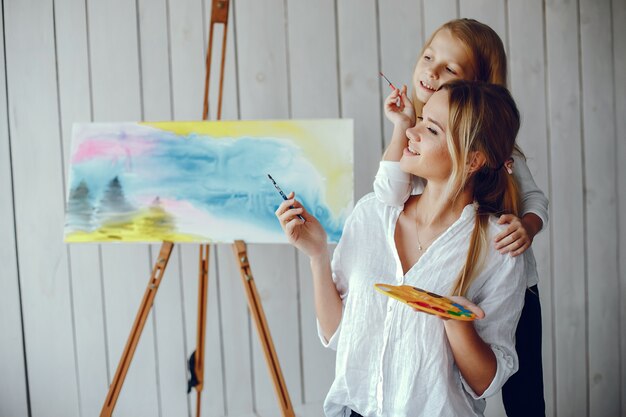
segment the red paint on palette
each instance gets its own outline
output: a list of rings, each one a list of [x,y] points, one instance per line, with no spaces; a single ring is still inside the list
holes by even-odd
[[[416,310],[420,310],[428,313],[458,320],[469,321],[476,319],[475,314],[461,305],[448,298],[429,291],[425,291],[416,287],[405,285],[397,286],[379,283],[374,286],[376,290],[399,301],[409,305]]]

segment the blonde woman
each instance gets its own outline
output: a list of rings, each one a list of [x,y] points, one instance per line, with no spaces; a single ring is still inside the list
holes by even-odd
[[[505,86],[507,81],[507,60],[502,41],[494,30],[487,25],[472,19],[454,19],[440,26],[428,39],[418,57],[413,74],[411,100],[407,95],[407,89],[395,90],[386,98],[384,108],[386,117],[395,125],[390,143],[384,155],[374,182],[375,195],[383,202],[389,205],[402,206],[411,194],[420,194],[425,181],[401,170],[398,163],[407,144],[406,129],[413,126],[425,103],[442,84],[457,79],[484,81]],[[492,239],[495,250],[515,256],[522,255],[526,263],[527,287],[524,306],[516,332],[516,348],[519,360],[519,370],[502,389],[503,404],[509,417],[533,416],[538,417],[545,416],[541,346],[541,309],[539,297],[537,268],[531,245],[536,234],[545,228],[548,218],[548,199],[536,184],[522,152],[517,147],[512,156],[515,165],[508,168],[517,182],[521,198],[520,213],[500,215],[499,223],[507,225],[505,229]]]
[[[519,114],[510,94],[503,86],[458,81],[440,88],[425,105],[418,125],[406,131],[409,141],[400,161],[402,170],[427,180],[422,193],[411,197],[400,207],[385,205],[371,193],[360,200],[346,223],[342,237],[330,262],[324,231],[317,220],[302,207],[293,194],[277,209],[276,214],[290,242],[309,257],[313,274],[315,306],[320,337],[324,345],[337,350],[335,378],[324,404],[326,417],[366,416],[481,416],[484,409],[484,398],[494,394],[517,369],[514,334],[522,307],[526,281],[522,258],[502,255],[488,242],[503,229],[496,217],[505,213],[516,214],[519,204],[514,181],[503,166],[513,150],[519,125]],[[482,318],[473,322],[449,320],[418,312],[376,292],[372,286],[376,282],[411,285],[442,294],[448,294]]]

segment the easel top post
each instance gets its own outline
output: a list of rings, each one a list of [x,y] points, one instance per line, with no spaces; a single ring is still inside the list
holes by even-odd
[[[212,3],[211,24],[216,23],[221,23],[226,24],[228,19],[229,4],[230,0],[213,0]]]

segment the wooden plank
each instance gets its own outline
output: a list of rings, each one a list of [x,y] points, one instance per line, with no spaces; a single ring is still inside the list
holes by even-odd
[[[617,175],[618,213],[624,213],[626,206],[626,142],[623,138],[626,138],[626,49],[622,46],[626,45],[626,0],[612,0],[612,13],[614,74],[615,80],[614,87],[617,148]],[[618,219],[619,236],[618,234],[620,290],[620,304],[621,308],[620,315],[620,361],[621,367],[620,371],[621,403],[620,416],[626,412],[626,332],[623,328],[623,324],[626,323],[626,218],[619,214]]]
[[[66,249],[61,239],[64,220],[62,161],[59,130],[54,35],[53,2],[5,1],[4,8],[6,59],[9,111],[9,129],[11,144],[17,247],[23,309],[23,322],[31,415],[78,416],[78,388],[75,369],[71,303],[69,295],[69,275]],[[63,379],[63,385],[49,382]]]
[[[173,119],[178,120],[200,120],[202,114],[205,62],[211,6],[210,1],[202,2],[187,1],[182,3],[169,2],[169,25],[171,36],[171,50]],[[219,274],[217,270],[218,260],[216,248],[212,248],[209,263],[209,280],[206,321],[204,387],[202,393],[202,415],[224,415],[227,411],[225,400],[225,366],[221,330],[219,303]],[[186,355],[187,359],[196,348],[197,341],[198,273],[199,245],[180,245],[185,321]],[[192,413],[195,414],[197,395],[193,390],[189,397]],[[214,57],[212,66],[216,75],[219,71],[219,63]],[[234,366],[245,366],[245,362],[234,360]],[[220,47],[216,49],[221,53],[221,37],[214,41]],[[229,42],[231,57],[234,53],[234,46]],[[228,261],[233,262],[232,256],[228,247]],[[244,378],[237,381],[244,385]],[[242,405],[246,402],[242,394]],[[251,407],[242,409],[251,411]],[[212,104],[218,101],[212,99]],[[244,370],[249,372],[249,367]]]
[[[289,118],[289,99],[286,44],[287,38],[285,20],[285,2],[277,0],[262,2],[235,2],[235,19],[237,26],[237,56],[239,80],[240,115],[242,119],[276,118],[280,119]],[[297,314],[295,250],[285,245],[250,245],[248,249],[251,267],[265,312],[291,401],[294,406],[301,403],[301,375],[299,347],[299,334]],[[263,411],[279,415],[278,403],[255,329],[251,340],[252,352],[255,411]],[[293,92],[300,91],[294,85]]]
[[[187,352],[183,302],[181,277],[180,245],[176,245],[173,251],[154,304],[156,345],[157,349],[157,372],[160,408],[162,416],[180,416],[191,413],[190,403],[186,394],[187,378]],[[172,109],[169,56],[170,39],[168,31],[162,29],[168,27],[168,6],[166,0],[158,2],[141,0],[138,5],[142,95],[143,101],[143,120],[172,120]],[[151,245],[151,260],[154,265],[160,250],[160,245]],[[191,265],[197,266],[197,259]]]
[[[244,289],[242,285],[238,268],[230,245],[216,245],[213,249],[211,257],[211,275],[209,279],[209,304],[207,337],[213,340],[207,340],[206,362],[210,358],[214,363],[215,372],[204,376],[211,377],[208,388],[221,396],[220,404],[224,411],[214,415],[244,415],[252,413],[254,408],[253,399],[252,365],[250,347],[251,330]],[[227,39],[222,108],[222,120],[235,120],[239,118],[236,55],[236,19],[232,0],[230,6]],[[209,119],[216,120],[219,88],[220,68],[222,52],[223,24],[214,26],[213,47],[209,93]],[[207,53],[211,7],[208,0],[205,3],[205,25],[203,50]],[[204,59],[200,86],[204,86]],[[200,117],[202,108],[198,108],[197,113]],[[200,88],[197,93],[202,94],[204,90]]]
[[[172,92],[170,80],[170,40],[169,31],[165,29],[169,21],[167,0],[152,1],[146,0],[138,0],[137,6],[138,18],[139,42],[141,70],[140,77],[143,96],[143,116],[145,120],[157,121],[172,120]]]
[[[458,0],[422,0],[423,2],[424,42],[429,39],[433,32],[443,24],[453,19],[459,18]],[[417,51],[418,54],[421,51]]]
[[[284,245],[248,245],[249,260],[252,270],[279,361],[292,404],[302,404],[298,308],[296,284],[297,280],[294,250]],[[277,417],[280,413],[273,383],[269,378],[268,369],[255,326],[252,338],[256,410],[267,413],[272,411]]]
[[[546,22],[546,39],[548,63],[548,111],[550,134],[550,189],[559,191],[552,195],[552,213],[561,214],[552,216],[553,290],[554,314],[555,380],[555,416],[585,415],[588,406],[587,384],[580,381],[587,381],[586,359],[587,355],[586,330],[586,317],[584,224],[583,175],[580,120],[581,112],[580,71],[577,63],[579,59],[578,28],[578,14],[577,5],[565,0],[555,0],[545,4]]]
[[[372,191],[372,185],[382,153],[383,141],[381,137],[382,99],[378,71],[379,61],[376,5],[375,1],[350,0],[337,2],[338,26],[341,103],[341,117],[354,119],[355,149],[354,166],[355,182],[355,195],[357,199]]]
[[[258,343],[258,339],[251,340],[252,334],[244,289],[239,274],[239,270],[234,259],[232,248],[226,245],[218,245],[217,250],[217,257],[219,265],[219,294],[222,323],[223,356],[225,372],[225,401],[227,415],[241,415],[253,412],[254,404],[252,355],[250,351],[252,343]]]
[[[549,186],[549,152],[546,104],[546,96],[545,49],[544,45],[545,35],[543,28],[544,17],[542,0],[534,0],[522,2],[508,2],[509,64],[510,79],[509,84],[520,111],[522,119],[518,142],[525,152],[529,167],[538,186],[550,199]],[[553,319],[551,259],[551,236],[548,223],[540,234],[535,237],[532,247],[536,259],[539,278],[540,297],[542,304],[542,347],[544,382],[544,393],[546,405],[546,415],[554,415],[554,387],[552,383],[555,372],[553,358]],[[523,15],[524,19],[516,18]]]
[[[298,87],[292,95],[291,112],[294,118],[336,118],[339,114],[339,93],[338,89],[336,15],[333,1],[329,0],[319,3],[302,0],[290,3],[287,11],[289,27],[298,29],[288,31],[290,85]],[[335,355],[333,351],[323,348],[317,336],[316,319],[314,305],[312,276],[307,256],[297,252],[296,259],[298,268],[299,324],[301,330],[300,343],[303,379],[302,403],[318,405],[316,416],[322,412],[321,404],[329,389],[334,377],[334,365]],[[329,28],[320,32],[320,27]]]
[[[336,118],[339,114],[337,45],[336,18],[333,0],[325,0],[314,3],[304,0],[290,2],[286,13],[290,30],[288,31],[289,77],[293,92],[291,96],[291,113],[294,118]],[[326,30],[320,30],[321,26]]]
[[[153,312],[155,319],[155,327],[157,351],[157,372],[159,396],[159,401],[161,409],[161,416],[179,416],[188,414],[191,409],[186,392],[187,382],[187,362],[185,332],[183,317],[184,311],[182,303],[182,287],[180,269],[180,251],[174,250],[171,256],[156,298],[154,303]],[[151,258],[153,266],[157,261],[160,245],[152,245]]]
[[[13,203],[13,182],[12,178],[8,118],[5,63],[4,34],[4,19],[0,19],[0,41],[2,45],[2,52],[0,56],[0,80],[4,81],[0,87],[0,152],[0,193],[3,197],[0,201],[0,236],[3,236],[3,243],[0,247],[0,264],[3,268],[0,280],[0,330],[4,343],[0,343],[0,375],[4,375],[0,380],[0,415],[15,416],[28,416],[28,411],[26,377],[26,366],[22,333],[21,299],[19,285]],[[0,9],[0,12],[4,18],[4,10]]]
[[[412,80],[415,67],[424,43],[422,21],[422,9],[419,2],[411,0],[393,0],[379,6],[380,57],[381,69],[386,76],[399,88],[405,83],[409,92],[413,89]],[[383,116],[384,138],[385,148],[389,143],[394,126]],[[384,98],[392,91],[383,79],[379,79],[382,99],[381,106]]]
[[[100,256],[100,245],[86,244],[68,245],[71,276],[71,292],[74,315],[74,336],[76,348],[76,367],[80,389],[80,409],[82,415],[98,415],[100,411],[108,389],[108,378],[104,311],[102,295],[102,282]],[[59,90],[60,120],[63,147],[65,180],[66,184],[70,159],[72,126],[73,122],[89,122],[91,118],[91,103],[89,77],[89,63],[87,39],[86,6],[84,1],[74,0],[56,1],[54,9],[57,49],[58,85]]]
[[[503,42],[506,50],[508,50],[506,19],[506,8],[504,0],[465,0],[460,2],[460,17],[476,19],[482,23],[489,25],[499,35]]]
[[[612,32],[605,29],[611,25],[611,0],[598,1],[580,0],[580,23],[583,119],[586,237],[587,271],[588,349],[589,415],[618,415],[620,407],[619,370],[615,364],[619,363],[619,342],[614,336],[620,332],[620,323],[613,319],[620,306],[619,298],[620,280],[618,274],[618,231],[615,226],[618,222],[617,203],[615,192],[617,188],[616,166],[615,105],[614,99],[613,68],[608,64],[613,60]]]
[[[119,0],[110,2],[88,1],[87,7],[89,42],[91,65],[92,104],[94,121],[127,121],[140,120],[142,116],[138,35],[136,4]],[[149,279],[152,267],[147,244],[121,244],[117,245],[102,245],[105,311],[109,362],[109,375],[113,376],[116,369]],[[154,318],[151,314],[146,324],[115,408],[115,414],[153,416],[159,414],[159,405],[156,378]]]
[[[204,372],[204,381],[201,399],[201,412],[203,416],[222,416],[227,414],[224,399],[224,367],[222,359],[224,354],[222,346],[222,342],[218,293],[219,289],[216,248],[212,247],[210,252],[208,286],[204,358],[205,363]],[[199,245],[181,245],[181,265],[183,280],[181,284],[183,291],[183,304],[185,320],[185,332],[186,358],[188,359],[197,346],[197,335],[198,299]],[[190,404],[191,414],[195,416],[197,394],[194,388],[188,396]]]
[[[236,23],[233,1],[230,1],[230,8],[228,20],[228,25],[227,40],[222,105],[222,120],[235,120],[239,119],[239,110],[237,76],[235,31]],[[219,79],[222,51],[223,25],[219,24],[214,26],[214,39],[212,63],[212,71],[210,79],[209,94],[209,120],[216,120],[217,116],[217,111],[219,87]],[[204,45],[205,56],[208,51],[207,49],[209,34],[209,27],[211,15],[211,0],[205,0],[205,22]],[[204,77],[202,80],[202,86],[204,86]]]

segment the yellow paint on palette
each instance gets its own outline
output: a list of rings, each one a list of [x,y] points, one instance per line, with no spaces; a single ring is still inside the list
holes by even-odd
[[[346,181],[353,181],[352,175],[346,176],[346,172],[352,172],[353,160],[347,160],[344,155],[353,155],[351,141],[339,140],[348,137],[353,137],[353,121],[322,119],[320,120],[278,120],[256,121],[211,121],[189,122],[143,122],[142,124],[161,130],[170,132],[183,137],[193,134],[208,136],[216,140],[231,140],[243,137],[287,139],[299,147],[324,178],[327,184],[325,197],[328,208],[336,214],[351,201],[353,197],[341,193],[341,190],[352,189],[352,184],[345,184]]]

